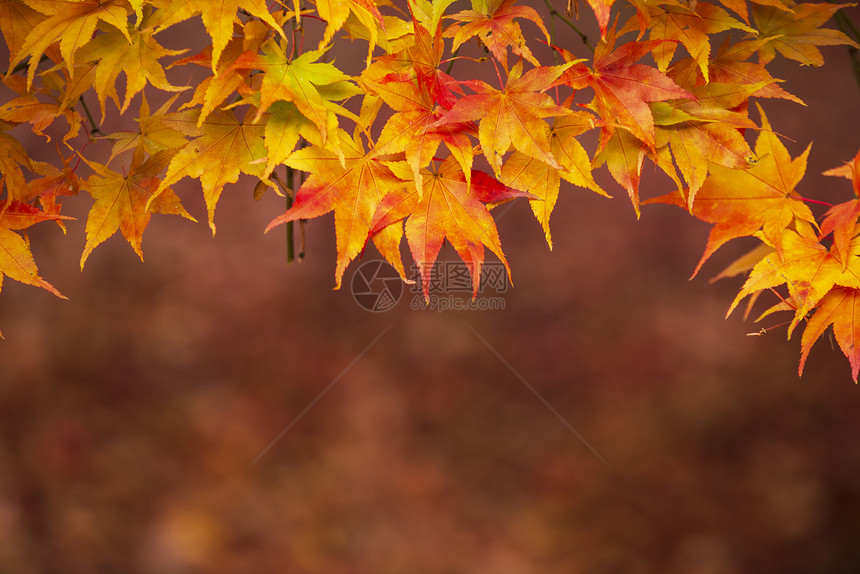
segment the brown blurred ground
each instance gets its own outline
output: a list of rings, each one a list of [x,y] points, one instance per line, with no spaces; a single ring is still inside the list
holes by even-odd
[[[826,339],[816,344],[802,381],[796,375],[799,339],[786,343],[781,329],[765,337],[746,337],[759,327],[723,316],[740,283],[705,280],[748,246],[727,247],[695,282],[686,281],[704,246],[707,228],[673,208],[652,206],[637,223],[622,193],[603,176],[616,201],[567,188],[553,217],[554,251],[550,253],[525,204],[513,206],[498,222],[516,281],[502,312],[412,312],[405,299],[388,314],[361,311],[346,288],[333,292],[334,244],[331,218],[310,223],[307,261],[286,267],[282,229],[264,236],[261,229],[284,208],[274,196],[255,204],[247,179],[225,191],[216,216],[218,235],[213,240],[206,225],[156,216],[144,240],[145,265],[118,236],[95,250],[82,274],[78,268],[88,201],[72,198],[68,237],[47,226],[31,236],[42,274],[72,300],[67,302],[7,280],[0,301],[0,470],[0,573],[47,573],[492,572],[501,573],[852,573],[860,570],[860,389],[851,382],[847,361]],[[844,49],[833,48],[824,69],[779,68],[774,75],[793,78],[786,86],[810,105],[764,102],[772,123],[788,138],[793,156],[815,140],[803,193],[837,202],[851,197],[848,182],[816,175],[849,159],[860,145],[859,91]],[[605,465],[535,397],[519,376],[536,389],[609,464]],[[197,185],[186,181],[179,191],[194,214],[204,218]],[[255,463],[257,456],[339,376],[338,381]],[[512,372],[474,331],[517,371]]]

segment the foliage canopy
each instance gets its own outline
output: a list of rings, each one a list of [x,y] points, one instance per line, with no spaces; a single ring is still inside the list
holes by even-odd
[[[33,225],[51,220],[65,230],[62,197],[83,192],[92,196],[81,268],[94,248],[119,231],[142,259],[142,235],[153,213],[190,217],[172,186],[187,177],[200,181],[213,234],[216,208],[224,187],[246,174],[259,179],[255,198],[269,189],[287,196],[288,209],[267,228],[307,220],[334,211],[337,244],[336,285],[370,240],[407,281],[400,249],[404,237],[428,292],[430,272],[446,239],[468,265],[476,294],[486,248],[508,266],[491,208],[518,198],[528,201],[551,249],[550,218],[563,181],[608,197],[592,173],[603,165],[628,195],[637,216],[643,203],[672,203],[713,226],[698,269],[720,247],[735,237],[755,237],[762,243],[718,276],[748,275],[729,312],[749,296],[748,308],[766,290],[778,299],[762,316],[783,310],[792,313],[788,335],[802,322],[800,373],[814,343],[830,326],[857,379],[860,365],[860,157],[826,173],[851,180],[855,196],[817,216],[799,190],[810,148],[793,159],[771,126],[760,102],[772,98],[803,102],[780,86],[767,67],[777,56],[815,67],[825,63],[819,46],[842,44],[860,49],[855,38],[824,26],[844,4],[796,3],[792,0],[626,0],[588,0],[602,34],[593,48],[571,19],[580,6],[568,1],[566,18],[547,0],[548,14],[576,31],[561,38],[534,7],[517,0],[408,0],[271,1],[257,0],[1,0],[0,27],[10,55],[0,104],[0,275],[62,295],[39,274],[26,236]],[[211,43],[197,52],[164,48],[156,37],[177,24],[199,18]],[[347,74],[326,56],[337,41],[366,46],[365,67],[356,75]],[[675,182],[674,192],[640,202],[640,177],[646,159]],[[103,119],[109,105],[135,120],[133,130],[102,134],[87,105],[96,103]],[[54,164],[31,159],[18,139],[24,129],[44,138],[58,150]],[[193,88],[175,83],[178,72],[194,68],[205,77]],[[110,157],[93,157],[87,139],[111,142]],[[582,135],[595,132],[596,148],[587,152]],[[498,81],[473,80],[476,65]],[[307,20],[319,21],[317,37],[305,31]],[[554,61],[542,63],[534,53],[545,53],[549,44]]]

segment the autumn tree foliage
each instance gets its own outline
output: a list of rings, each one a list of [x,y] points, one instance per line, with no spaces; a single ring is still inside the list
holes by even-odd
[[[773,299],[762,315],[789,311],[788,336],[802,323],[800,373],[812,346],[829,328],[850,363],[855,382],[860,372],[860,157],[826,173],[845,178],[846,201],[823,210],[801,193],[809,149],[792,159],[764,112],[768,99],[780,98],[800,103],[767,68],[777,57],[816,67],[825,63],[819,47],[840,44],[858,48],[857,39],[826,25],[844,4],[796,3],[792,0],[590,0],[556,5],[513,0],[315,0],[1,0],[0,27],[10,55],[0,108],[0,275],[63,295],[39,274],[27,240],[31,227],[51,220],[65,231],[63,196],[84,193],[91,197],[81,268],[95,247],[119,232],[142,259],[142,236],[153,213],[190,217],[173,188],[184,177],[199,180],[213,234],[219,196],[244,173],[258,179],[256,198],[270,189],[287,197],[288,208],[267,229],[302,222],[334,211],[336,243],[335,284],[370,241],[407,281],[401,248],[404,239],[427,293],[430,274],[445,239],[468,265],[476,294],[487,249],[508,267],[491,209],[504,201],[528,201],[551,249],[550,219],[563,181],[608,197],[592,171],[605,168],[629,198],[637,216],[643,203],[674,204],[713,226],[699,266],[731,238],[755,237],[761,244],[719,275],[747,277],[729,311],[748,298],[746,309],[763,293]],[[158,35],[185,21],[200,21],[212,43],[180,50],[164,48]],[[672,192],[640,201],[640,180],[646,160],[675,182]],[[347,43],[364,56],[363,69],[346,72],[327,56],[335,43]],[[29,130],[57,152],[53,164],[31,159],[19,139]],[[125,130],[105,134],[99,126],[110,106],[128,120]],[[576,18],[596,17],[602,36],[594,43],[578,32]],[[205,79],[193,86],[176,83],[177,70],[204,70]],[[537,9],[566,26],[557,34]],[[476,64],[494,81],[473,79]],[[593,150],[582,143],[587,132],[595,134]],[[534,52],[553,55],[541,62]]]

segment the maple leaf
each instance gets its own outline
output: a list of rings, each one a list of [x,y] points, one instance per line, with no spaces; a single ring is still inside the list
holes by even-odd
[[[55,220],[59,228],[66,232],[64,221],[66,217],[60,216],[62,204],[58,201],[59,197],[67,195],[77,195],[80,187],[80,182],[67,158],[61,157],[64,167],[59,169],[52,165],[48,164],[35,163],[34,166],[42,177],[27,181],[27,191],[25,195],[28,201],[36,198],[37,204],[47,214],[59,217]]]
[[[192,99],[184,104],[180,109],[187,109],[200,106],[201,112],[197,122],[199,128],[210,113],[243,87],[254,66],[246,61],[248,57],[253,61],[262,44],[268,39],[270,29],[266,24],[258,20],[250,20],[243,25],[241,35],[234,36],[225,47],[217,64],[215,74],[206,77],[198,84]],[[172,62],[170,67],[193,64],[212,69],[212,46],[207,46],[200,53]]]
[[[164,125],[197,136],[190,141],[171,159],[164,178],[148,201],[146,208],[151,209],[158,197],[173,184],[185,177],[198,178],[201,184],[207,208],[210,227],[215,234],[214,215],[215,207],[225,184],[237,182],[240,172],[260,178],[265,168],[264,126],[252,123],[248,117],[239,122],[232,113],[217,111],[210,115],[199,131],[196,126],[199,109],[189,112],[181,112],[159,119]]]
[[[852,181],[855,196],[860,197],[860,150],[851,161],[847,162],[842,166],[825,171],[823,174],[826,175],[846,178]]]
[[[51,138],[43,132],[60,117],[64,117],[67,121],[69,128],[67,132],[63,137],[63,141],[68,141],[79,133],[81,122],[80,115],[75,111],[64,107],[56,103],[41,102],[35,95],[25,95],[13,99],[0,106],[0,121],[16,123],[22,123],[26,122],[31,124],[33,133],[45,136],[49,142]]]
[[[405,50],[406,54],[395,57],[403,64],[410,65],[415,75],[415,79],[422,90],[427,92],[432,102],[440,105],[447,109],[453,107],[457,97],[455,93],[463,95],[458,83],[448,74],[438,69],[445,50],[441,27],[437,24],[434,35],[416,22],[413,22],[414,34],[414,43]]]
[[[820,234],[822,238],[831,233],[833,234],[834,248],[840,255],[844,265],[848,265],[848,248],[855,231],[855,225],[860,214],[860,199],[855,199],[832,206],[826,213],[822,221]]]
[[[429,299],[429,292],[432,270],[445,238],[450,242],[469,269],[472,279],[474,298],[478,291],[485,246],[493,252],[505,266],[510,277],[510,269],[502,249],[495,222],[484,203],[493,204],[518,197],[529,197],[529,194],[514,190],[494,180],[488,175],[477,176],[475,171],[471,175],[472,185],[467,184],[465,175],[454,158],[450,156],[435,170],[423,169],[424,190],[420,196],[414,186],[394,191],[385,197],[378,207],[372,229],[374,233],[405,218],[405,232],[412,256],[419,268],[425,299]],[[409,177],[412,169],[400,169],[398,175]]]
[[[549,223],[550,216],[557,201],[562,178],[575,185],[590,189],[604,196],[610,197],[594,180],[591,171],[591,163],[587,153],[575,137],[593,127],[593,116],[586,112],[578,112],[556,119],[550,131],[551,151],[561,166],[561,171],[542,161],[516,151],[506,160],[501,172],[501,181],[509,186],[536,196],[529,201],[534,214],[544,231],[548,245],[552,250],[552,241]]]
[[[682,44],[699,68],[706,83],[709,79],[709,61],[711,50],[709,35],[732,29],[740,29],[754,34],[755,30],[734,19],[724,9],[706,2],[698,2],[693,9],[683,5],[675,6],[671,5],[650,7],[652,20],[649,35],[650,40],[670,40],[654,47],[652,52],[659,70],[665,73],[675,53],[677,44]]]
[[[764,257],[755,265],[741,290],[729,308],[729,314],[744,297],[756,292],[786,284],[792,299],[796,306],[795,317],[788,330],[789,339],[794,328],[821,300],[834,286],[860,288],[860,261],[858,257],[859,240],[851,245],[851,261],[847,267],[819,242],[811,224],[799,223],[796,230],[790,229],[784,230],[779,242],[780,249]],[[765,241],[770,246],[776,248],[775,244]]]
[[[268,225],[266,232],[281,224],[299,219],[310,219],[334,210],[337,246],[336,288],[340,287],[345,267],[363,250],[370,233],[374,212],[383,198],[392,191],[404,187],[404,182],[392,174],[389,168],[372,153],[366,152],[359,136],[352,138],[341,132],[340,139],[344,150],[343,162],[334,152],[316,145],[299,150],[290,156],[286,165],[312,173],[298,191],[292,207]]]
[[[413,178],[418,189],[422,189],[421,171],[434,157],[440,144],[444,142],[452,154],[456,157],[465,173],[470,173],[473,157],[472,142],[468,134],[475,131],[471,123],[456,123],[436,124],[442,117],[453,96],[451,89],[440,84],[441,79],[430,72],[432,62],[414,62],[413,73],[392,71],[392,61],[386,58],[374,63],[363,72],[359,82],[368,93],[378,95],[395,113],[386,122],[377,140],[376,152],[390,154],[403,152],[413,171]],[[429,35],[425,31],[422,36],[420,25],[415,37],[429,39]],[[399,57],[394,60],[402,64],[404,59]],[[417,50],[421,56],[424,50]]]
[[[798,157],[792,160],[786,149],[774,133],[761,107],[762,126],[754,150],[759,160],[744,170],[727,168],[716,164],[711,166],[709,175],[698,192],[691,210],[692,215],[714,225],[710,233],[705,251],[693,274],[694,277],[706,260],[720,247],[731,239],[754,235],[761,231],[763,239],[780,251],[783,231],[796,220],[813,223],[815,219],[811,211],[794,190],[804,175],[809,147]],[[687,200],[679,191],[652,199],[646,203],[664,203],[689,208]]]
[[[28,57],[30,61],[27,77],[27,88],[31,87],[35,71],[43,55],[53,43],[59,42],[60,55],[71,75],[74,74],[75,53],[91,39],[99,21],[107,23],[125,36],[127,42],[132,43],[128,30],[128,8],[126,3],[121,0],[80,0],[73,2],[60,2],[45,0],[26,0],[27,5],[47,17],[32,28],[12,60],[18,63]]]
[[[653,67],[634,63],[663,43],[662,39],[639,42],[628,42],[615,49],[615,32],[614,27],[598,44],[595,50],[593,68],[576,61],[571,53],[565,50],[560,50],[566,61],[574,63],[562,76],[560,81],[576,90],[588,87],[592,88],[595,94],[593,105],[605,122],[628,130],[650,149],[655,148],[655,131],[652,113],[647,103],[675,99],[694,99],[694,95],[679,86],[664,73]]]
[[[739,15],[740,15],[744,22],[750,24],[747,0],[719,0],[722,4]],[[783,11],[790,11],[795,4],[794,0],[751,0],[757,4],[770,6]]]
[[[323,146],[323,141],[320,133],[312,122],[300,113],[294,104],[287,102],[275,102],[270,108],[265,117],[265,125],[264,142],[267,152],[267,158],[266,167],[263,174],[263,179],[268,178],[277,166],[284,163],[296,147],[301,137],[318,146]],[[330,124],[326,140],[331,142],[332,136],[337,139],[336,125]],[[338,159],[342,159],[342,151],[338,145],[336,152]]]
[[[0,174],[2,174],[2,184],[6,187],[8,199],[24,202],[33,198],[27,195],[27,183],[22,168],[33,171],[33,165],[26,151],[19,141],[9,134],[0,132]]]
[[[505,88],[500,91],[477,79],[466,83],[475,94],[461,97],[450,110],[446,111],[436,125],[441,126],[480,120],[478,134],[482,150],[495,173],[500,173],[502,161],[501,156],[507,152],[511,146],[528,156],[537,158],[558,169],[562,168],[552,154],[543,118],[564,115],[570,112],[567,108],[557,106],[550,96],[543,93],[572,63],[556,66],[535,68],[523,74],[521,60],[511,68]]]
[[[28,204],[16,201],[0,200],[0,289],[4,276],[28,285],[40,287],[61,298],[66,298],[53,286],[39,276],[37,267],[29,247],[29,242],[15,231],[22,230],[42,221],[72,218],[44,212]]]
[[[797,374],[802,375],[806,361],[813,345],[823,334],[828,327],[832,325],[834,337],[851,364],[853,381],[857,383],[860,372],[860,323],[857,319],[860,315],[860,289],[840,287],[835,287],[823,297],[819,306],[815,312],[808,320],[801,339],[801,357]]]
[[[374,0],[314,0],[319,15],[327,24],[318,48],[322,49],[327,46],[337,31],[342,28],[351,14],[368,30],[370,38],[368,53],[368,61],[378,40],[379,31],[385,29],[385,22]]]
[[[607,33],[607,29],[610,17],[611,9],[616,0],[587,0],[594,13],[600,28],[602,39]],[[574,0],[575,2],[579,0]]]
[[[539,14],[531,7],[514,5],[516,0],[493,0],[487,2],[486,11],[472,10],[461,11],[451,16],[454,20],[466,23],[461,25],[452,25],[446,32],[446,36],[453,36],[453,50],[457,50],[461,44],[473,37],[477,37],[507,70],[507,50],[509,46],[513,53],[525,59],[534,65],[539,67],[539,63],[527,46],[520,27],[513,19],[520,18],[531,20],[541,29],[547,42],[550,43],[550,37]]]
[[[263,45],[263,56],[246,52],[237,61],[237,65],[251,66],[264,71],[259,90],[260,104],[254,121],[258,121],[266,110],[276,101],[292,102],[302,114],[316,125],[323,141],[327,140],[328,124],[334,115],[330,108],[330,101],[321,92],[324,86],[334,86],[337,92],[337,98],[341,99],[361,92],[355,86],[347,81],[350,78],[330,63],[317,61],[323,54],[322,50],[308,51],[293,59],[289,59],[281,46],[272,40]]]
[[[151,114],[148,101],[144,93],[141,98],[138,115],[138,131],[121,131],[108,134],[103,138],[114,142],[108,162],[109,163],[120,154],[140,148],[148,154],[152,155],[160,151],[179,148],[185,145],[187,141],[183,133],[163,123],[162,119],[168,115],[177,98],[178,94],[170,98],[157,110]]]
[[[98,96],[102,118],[105,113],[105,102],[108,96],[115,102],[121,113],[125,112],[133,97],[142,91],[148,83],[163,91],[178,92],[188,88],[174,86],[168,82],[163,68],[158,61],[160,58],[182,54],[187,50],[169,50],[160,46],[153,36],[153,28],[134,28],[123,33],[112,27],[91,40],[79,50],[78,55],[81,62],[97,62],[94,85]],[[124,73],[126,78],[126,86],[123,104],[119,104],[115,84],[120,73]]]
[[[824,216],[821,226],[820,238],[833,233],[834,248],[840,254],[843,265],[847,266],[849,259],[849,245],[854,236],[856,223],[860,214],[860,151],[853,160],[840,167],[825,171],[825,175],[849,178],[852,182],[856,199],[832,206]]]
[[[657,102],[651,105],[657,127],[656,140],[658,147],[668,143],[677,166],[688,185],[687,200],[688,208],[692,208],[696,196],[708,173],[710,163],[716,163],[725,167],[737,169],[747,167],[752,153],[741,132],[745,128],[757,128],[744,112],[734,111],[746,103],[750,95],[761,89],[761,84],[743,85],[710,83],[691,90],[697,99],[691,101]]]
[[[823,56],[816,46],[846,44],[856,48],[860,46],[840,31],[819,27],[825,22],[829,20],[838,9],[854,5],[848,4],[807,3],[797,5],[791,11],[772,6],[754,5],[752,10],[754,19],[761,38],[767,40],[759,49],[759,59],[762,64],[766,64],[773,60],[776,52],[787,58],[797,61],[804,65],[822,66],[824,62]]]
[[[431,32],[439,29],[441,21],[445,11],[455,0],[410,0],[409,7],[413,17],[413,21],[417,20],[421,23],[422,27]]]
[[[620,130],[603,131],[601,139],[599,149],[594,158],[593,163],[595,167],[606,165],[615,181],[627,191],[637,217],[640,217],[639,186],[643,162],[648,151],[644,144],[627,130],[619,129]]]
[[[234,35],[234,25],[238,21],[237,12],[241,10],[259,19],[286,40],[286,35],[268,10],[265,0],[219,0],[213,3],[209,0],[185,0],[178,2],[171,0],[149,0],[149,3],[158,7],[157,15],[152,24],[161,30],[200,14],[206,31],[212,40],[211,65],[213,73],[217,71],[220,58],[222,53]]]
[[[44,19],[43,15],[17,0],[1,0],[0,5],[0,28],[8,48],[10,69],[14,62],[14,57],[20,50],[26,37],[37,24]]]
[[[710,81],[717,83],[728,84],[746,85],[757,84],[763,86],[750,95],[761,98],[776,98],[787,99],[805,106],[801,99],[789,93],[778,85],[779,80],[773,78],[761,62],[746,62],[767,40],[758,40],[739,42],[731,45],[728,40],[720,46],[716,58],[710,63]]]
[[[142,151],[137,151],[127,174],[120,174],[100,164],[81,158],[96,172],[81,185],[96,200],[89,211],[86,227],[87,241],[80,261],[81,269],[93,249],[119,230],[142,260],[142,236],[150,220],[152,213],[175,214],[196,221],[182,206],[179,199],[170,188],[164,188],[147,208],[148,202],[159,187],[160,181],[157,175],[166,168],[173,152],[160,152],[144,160]]]

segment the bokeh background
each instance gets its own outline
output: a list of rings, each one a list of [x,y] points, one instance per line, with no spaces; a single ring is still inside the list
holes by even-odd
[[[553,221],[554,251],[550,252],[525,202],[512,204],[497,220],[516,283],[499,311],[414,311],[409,293],[388,313],[369,313],[355,304],[348,288],[333,290],[334,236],[331,216],[308,224],[306,261],[286,266],[283,227],[265,236],[261,230],[284,209],[281,198],[252,201],[253,180],[226,189],[216,215],[218,234],[213,239],[207,226],[168,216],[154,217],[144,240],[145,265],[119,236],[98,247],[79,271],[88,198],[71,198],[69,233],[44,224],[30,236],[41,274],[70,298],[69,302],[7,280],[0,303],[0,510],[0,573],[393,573],[397,572],[596,573],[852,573],[860,570],[860,392],[840,351],[825,337],[814,347],[802,379],[798,379],[799,336],[786,343],[783,328],[761,337],[746,336],[761,326],[723,316],[741,281],[706,281],[753,244],[740,241],[717,254],[698,279],[687,281],[704,247],[708,227],[670,206],[645,207],[641,221],[603,169],[599,180],[617,199],[564,187]],[[765,101],[765,109],[794,157],[814,141],[802,194],[835,202],[851,198],[850,183],[818,174],[852,158],[860,145],[860,90],[845,47],[824,49],[828,65],[817,70],[778,62],[773,73],[809,105]],[[176,189],[200,222],[206,218],[197,184],[187,180]],[[643,194],[663,193],[665,182],[646,172]],[[33,139],[29,147],[36,156],[45,143]],[[335,57],[362,59],[346,49]]]

